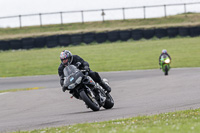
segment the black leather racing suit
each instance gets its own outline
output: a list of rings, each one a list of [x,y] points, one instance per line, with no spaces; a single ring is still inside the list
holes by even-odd
[[[159,57],[159,64],[160,66],[160,62],[161,56],[165,55],[169,57],[171,61],[171,58],[169,54],[167,53],[161,53],[161,55]]]
[[[77,61],[78,62],[82,63],[81,64],[79,67],[80,70],[84,70],[85,68],[89,68],[89,66],[88,62],[84,61],[80,56],[76,55],[72,55],[73,57],[72,63],[71,64],[76,66]],[[89,69],[89,76],[96,82],[102,84],[102,82],[101,78],[97,72],[93,72],[93,71]],[[59,67],[58,68],[58,73],[60,77],[60,83],[63,88],[64,76],[63,69],[66,67],[61,63]],[[65,89],[62,90],[65,91]]]

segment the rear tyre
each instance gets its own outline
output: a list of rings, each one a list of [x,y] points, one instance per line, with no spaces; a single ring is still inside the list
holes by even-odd
[[[99,111],[100,107],[97,101],[96,102],[96,98],[95,100],[92,96],[89,96],[91,95],[87,93],[87,95],[85,91],[81,91],[80,94],[80,95],[82,99],[85,103],[87,106],[88,104],[88,107],[92,109],[94,111]]]
[[[106,99],[105,103],[103,107],[106,109],[111,109],[114,105],[114,101],[112,97],[108,92],[106,95]]]

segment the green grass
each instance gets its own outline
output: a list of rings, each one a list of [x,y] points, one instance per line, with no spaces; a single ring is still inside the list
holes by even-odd
[[[194,110],[179,111],[175,112],[165,113],[155,115],[147,116],[140,116],[131,118],[114,120],[102,122],[88,123],[71,125],[67,126],[50,128],[28,131],[19,131],[15,133],[77,133],[75,132],[82,133],[198,133],[200,130],[200,109],[196,109]]]
[[[20,28],[0,28],[0,40],[16,38],[32,37],[39,36],[44,36],[56,34],[73,33],[88,32],[92,31],[96,32],[120,29],[126,29],[147,28],[158,27],[185,26],[200,25],[200,14],[198,13],[189,13],[187,14],[182,14],[173,16],[169,16],[160,18],[140,19],[128,19],[124,21],[125,20],[116,20],[101,22],[87,22],[83,24],[81,23],[72,23],[66,24],[60,25],[62,24],[52,25],[45,25],[41,27],[39,26],[32,26]]]
[[[12,89],[4,90],[0,90],[0,93],[11,92],[23,91],[27,91],[32,90],[41,89],[43,87],[35,87],[31,88],[24,88]]]
[[[200,37],[191,38],[189,37],[186,38],[178,38],[170,39],[166,38],[160,40],[155,38],[152,40],[146,40],[136,41],[130,40],[126,42],[121,42],[98,44],[77,46],[63,47],[52,48],[36,49],[27,50],[7,51],[0,51],[0,77],[26,76],[31,75],[42,75],[57,74],[57,69],[60,63],[59,56],[61,51],[65,49],[70,50],[73,54],[81,56],[84,60],[88,61],[92,70],[101,72],[102,71],[115,71],[147,69],[159,69],[158,58],[160,54],[162,49],[167,49],[172,58],[171,68],[186,67],[200,67],[200,62],[199,60],[200,56],[199,52],[200,48],[199,41],[200,43]]]

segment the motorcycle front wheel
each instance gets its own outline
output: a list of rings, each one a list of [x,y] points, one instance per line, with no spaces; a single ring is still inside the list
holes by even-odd
[[[168,67],[169,66],[165,65],[165,75],[168,75]]]
[[[88,93],[83,90],[83,91],[80,92],[80,95],[82,99],[88,107],[92,109],[94,111],[99,111],[100,107],[98,103],[95,98],[94,98]]]

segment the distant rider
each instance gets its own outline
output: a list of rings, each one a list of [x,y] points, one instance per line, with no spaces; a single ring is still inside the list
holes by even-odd
[[[101,78],[97,72],[93,72],[89,67],[89,66],[88,62],[84,61],[80,56],[76,55],[72,55],[72,54],[69,50],[65,50],[61,52],[60,55],[61,64],[60,65],[58,68],[58,73],[60,77],[60,83],[62,87],[63,92],[67,91],[65,90],[67,89],[63,86],[64,80],[64,75],[63,70],[65,67],[66,66],[71,65],[69,64],[76,66],[79,61],[81,63],[78,69],[83,70],[84,70],[88,71],[89,75],[94,81],[98,83],[109,93],[111,90],[111,89]]]
[[[159,57],[159,65],[161,65],[160,61],[161,57],[161,56],[165,55],[169,57],[171,61],[171,58],[169,54],[168,54],[166,49],[163,49],[162,52]]]

